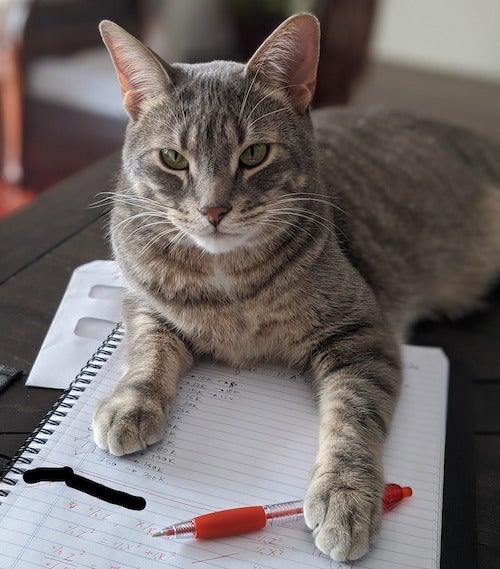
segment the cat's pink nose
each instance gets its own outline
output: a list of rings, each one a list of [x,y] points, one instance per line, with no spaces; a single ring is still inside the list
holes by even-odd
[[[206,216],[210,223],[215,227],[220,223],[224,215],[225,215],[230,211],[231,207],[203,207],[199,209],[199,212]]]

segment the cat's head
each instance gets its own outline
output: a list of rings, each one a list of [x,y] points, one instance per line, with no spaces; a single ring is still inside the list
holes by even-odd
[[[311,192],[311,179],[315,174],[315,150],[308,110],[315,89],[319,47],[319,23],[313,15],[301,14],[289,18],[270,35],[246,65],[224,61],[193,65],[164,63],[136,39],[111,21],[102,22],[100,29],[115,66],[129,120],[123,154],[123,173],[125,184],[116,200],[126,205],[130,215],[130,228],[138,234],[142,223],[145,238],[154,239],[155,245],[174,243],[200,247],[211,253],[224,253],[256,241],[265,242],[273,232],[288,232],[300,219],[295,216]]]

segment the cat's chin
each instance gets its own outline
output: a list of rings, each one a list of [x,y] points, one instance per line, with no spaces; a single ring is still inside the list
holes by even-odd
[[[221,254],[230,252],[242,246],[247,242],[248,236],[241,234],[232,234],[217,232],[206,235],[190,235],[197,246],[210,253],[215,254]]]

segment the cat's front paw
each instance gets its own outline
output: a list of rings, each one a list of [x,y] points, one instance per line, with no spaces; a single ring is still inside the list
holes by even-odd
[[[363,556],[368,552],[370,544],[376,537],[380,527],[382,510],[381,505],[382,483],[365,484],[359,488],[346,483],[345,477],[340,477],[337,473],[319,468],[314,474],[305,498],[304,507],[304,514],[306,523],[313,532],[316,547],[321,551],[337,561],[355,560]]]
[[[138,402],[136,396],[126,392],[122,394],[115,394],[100,402],[94,413],[93,422],[94,441],[99,447],[117,456],[128,454],[142,450],[161,439],[164,435],[168,412],[158,400],[146,399],[142,398]]]

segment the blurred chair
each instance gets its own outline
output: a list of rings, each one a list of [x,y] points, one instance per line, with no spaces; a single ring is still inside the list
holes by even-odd
[[[25,24],[32,4],[32,0],[0,0],[0,116],[2,159],[2,180],[8,184],[17,185],[22,181],[23,173],[22,153],[23,147],[23,107],[22,102],[23,82],[21,56],[23,44]]]
[[[99,158],[100,131],[104,142],[102,154],[120,144],[126,119],[118,113],[121,108],[118,89],[114,106],[105,104],[110,100],[109,89],[117,89],[114,72],[100,38],[97,27],[102,18],[113,19],[134,33],[139,33],[141,0],[0,0],[0,104],[1,192],[22,192],[21,186],[27,184],[36,191],[41,190],[78,169]],[[116,143],[111,144],[111,134],[114,130]],[[61,155],[70,151],[74,154],[66,158]],[[65,143],[66,136],[72,137],[69,145]],[[81,152],[76,148],[81,140]],[[101,111],[102,121],[96,118]]]
[[[369,48],[377,7],[377,0],[316,0],[313,5],[314,10],[320,21],[322,30],[321,49],[321,55],[318,70],[318,81],[313,106],[318,107],[328,105],[344,105],[350,102],[353,92],[362,76],[368,63]]]

